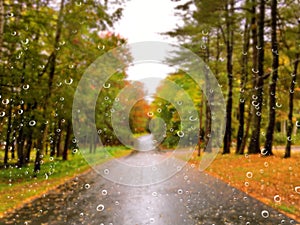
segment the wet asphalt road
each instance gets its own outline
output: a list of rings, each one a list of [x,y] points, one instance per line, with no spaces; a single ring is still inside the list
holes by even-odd
[[[40,198],[2,219],[1,224],[71,224],[124,225],[163,225],[228,224],[297,224],[296,222],[280,213],[219,180],[188,165],[166,181],[151,185],[140,187],[135,187],[117,184],[105,179],[93,170],[70,181]],[[137,152],[123,159],[128,163],[134,162],[140,165],[166,158],[168,154],[155,151]],[[105,164],[100,168],[106,168]],[[126,172],[121,170],[121,174]]]

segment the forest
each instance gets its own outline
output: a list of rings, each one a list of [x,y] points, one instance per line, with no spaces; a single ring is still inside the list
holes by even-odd
[[[194,155],[186,161],[197,164],[203,155],[212,151],[212,147],[208,143],[215,138],[216,132],[223,137],[215,141],[219,147],[218,152],[224,157],[233,155],[229,163],[231,167],[238,164],[236,157],[261,157],[265,160],[272,157],[275,149],[280,149],[279,156],[278,165],[285,164],[285,159],[297,160],[300,141],[300,89],[298,83],[300,52],[300,0],[217,0],[213,1],[207,0],[171,0],[175,5],[176,16],[181,19],[175,29],[162,33],[164,37],[171,38],[182,48],[187,49],[201,59],[217,82],[217,88],[221,90],[224,101],[224,111],[214,112],[212,102],[217,101],[217,94],[211,89],[200,87],[190,74],[180,67],[169,73],[166,78],[161,80],[151,101],[147,97],[147,91],[143,82],[130,80],[126,68],[130,66],[133,60],[129,50],[118,56],[123,69],[112,71],[108,79],[104,80],[95,72],[95,78],[79,91],[84,94],[79,103],[83,105],[82,112],[95,112],[94,118],[88,118],[88,113],[81,117],[74,113],[74,101],[81,79],[91,65],[101,56],[114,53],[115,49],[128,45],[128,40],[120,34],[114,31],[114,26],[123,16],[125,0],[110,1],[106,0],[62,0],[58,1],[46,0],[0,0],[0,171],[1,176],[0,193],[6,191],[7,185],[14,182],[48,178],[55,173],[54,164],[59,161],[61,177],[65,176],[69,170],[81,172],[86,168],[80,154],[85,154],[89,163],[94,164],[109,160],[105,154],[99,159],[93,155],[105,146],[113,158],[128,155],[134,146],[134,140],[153,132],[154,138],[161,141],[159,149],[166,152],[178,148],[181,139],[187,140],[179,147],[183,152],[189,141],[195,141]],[[78,139],[74,132],[74,122],[85,127],[91,126],[97,129],[96,136],[93,131]],[[227,176],[229,166],[211,167],[212,171]],[[174,65],[180,65],[187,59],[184,54],[168,61]],[[118,103],[128,108],[128,115],[116,112]],[[173,94],[170,82],[183,89],[183,93]],[[183,104],[179,98],[186,94],[192,101],[190,105]],[[176,104],[181,106],[183,111],[190,113],[187,118],[182,118]],[[163,136],[154,132],[162,126],[166,129]],[[97,101],[94,106],[89,95],[97,93]],[[188,128],[192,123],[196,123],[197,134]],[[220,115],[224,117],[225,124],[218,124]],[[295,215],[298,211],[291,205],[290,212]],[[164,121],[163,125],[150,121],[159,118],[158,122]],[[196,109],[197,119],[190,115]],[[129,129],[120,129],[129,123]],[[6,210],[11,206],[5,206],[0,212]],[[299,185],[295,190],[299,194]],[[295,197],[286,197],[287,201]],[[293,179],[293,187],[297,185]]]

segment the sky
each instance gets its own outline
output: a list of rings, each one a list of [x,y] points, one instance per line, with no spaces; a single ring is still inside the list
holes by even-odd
[[[115,24],[115,32],[127,39],[129,44],[132,43],[144,41],[162,41],[176,44],[174,40],[164,35],[159,34],[165,32],[175,29],[176,28],[176,24],[181,22],[178,18],[174,16],[175,10],[174,12],[175,3],[170,0],[131,0],[126,3],[123,13],[123,17],[119,22]],[[129,80],[138,80],[144,83],[149,94],[153,94],[161,79],[165,78],[172,70],[172,69],[165,65],[157,63],[151,63],[147,63],[137,64],[129,67],[127,72]],[[155,79],[147,79],[152,77]]]
[[[179,21],[174,15],[174,8],[176,4],[170,0],[129,0],[126,4],[123,12],[123,16],[121,20],[117,23],[115,25],[116,32],[121,34],[124,37],[128,39],[128,43],[143,41],[151,41],[155,40],[159,41],[171,41],[168,37],[160,35],[159,33],[168,31],[174,29]]]

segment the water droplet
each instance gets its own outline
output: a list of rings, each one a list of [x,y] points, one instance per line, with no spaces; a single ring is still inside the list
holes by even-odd
[[[183,194],[183,190],[182,189],[178,189],[177,193],[180,195]]]
[[[268,153],[265,148],[262,148],[261,150],[261,154],[264,155],[266,155]]]
[[[247,188],[249,186],[249,182],[245,182],[244,184]]]
[[[296,127],[299,128],[300,128],[300,122],[298,121],[296,121]]]
[[[289,137],[287,137],[287,139],[290,143],[292,140],[292,139],[289,135]]]
[[[60,101],[64,101],[64,97],[62,97],[61,96]]]
[[[299,194],[300,194],[300,186],[296,186],[298,187],[295,187],[295,192]]]
[[[206,36],[210,33],[206,30],[202,30],[202,34],[205,36]]]
[[[72,78],[68,78],[70,79],[63,81],[66,83],[64,84],[71,85],[73,83],[73,79]]]
[[[275,195],[274,197],[274,201],[277,202],[277,203],[281,201],[281,197],[279,195]]]
[[[24,40],[20,41],[23,43],[21,44],[27,45],[29,43],[29,39],[27,38],[23,41]]]
[[[157,197],[158,193],[157,195],[157,192],[152,192],[152,196]]]
[[[190,116],[189,119],[191,121],[195,121],[199,118],[196,117],[195,119],[193,116]]]
[[[179,137],[184,137],[184,132],[182,131],[178,131],[177,134]]]
[[[251,172],[247,172],[246,175],[247,178],[252,178],[253,177],[253,173]]]
[[[258,46],[257,44],[256,48],[259,50],[262,49],[262,46]]]
[[[104,50],[105,49],[105,45],[98,44],[97,48],[100,50]]]
[[[256,115],[260,117],[261,115],[261,113],[260,112],[256,112]]]
[[[108,170],[110,169],[104,169],[104,174],[107,175],[108,175],[110,171]]]
[[[153,115],[153,112],[148,112],[147,115],[149,117],[153,117],[154,113]]]
[[[0,117],[4,117],[5,116],[5,112],[0,112]]]
[[[15,32],[14,30],[11,34],[12,36],[16,36],[17,34],[16,30]]]
[[[255,107],[257,107],[261,104],[256,101],[252,101],[252,105]]]
[[[267,167],[268,167],[269,163],[268,165],[268,162],[264,162],[264,166]]]
[[[269,216],[269,212],[266,210],[264,210],[261,212],[261,216],[264,218],[268,218]]]
[[[162,111],[161,107],[160,109],[159,107],[157,110],[158,113],[161,113]]]
[[[154,223],[155,221],[155,219],[154,218],[150,218],[150,223]]]
[[[99,204],[96,208],[97,211],[102,212],[105,208],[103,204]]]
[[[3,99],[2,102],[2,104],[6,105],[9,104],[10,100],[9,102],[9,99]]]
[[[14,13],[11,12],[7,14],[7,17],[14,17]]]
[[[30,122],[29,120],[29,126],[35,126],[36,125],[36,121],[35,120],[31,120]]]
[[[76,154],[78,151],[77,147],[76,149],[75,147],[72,151],[73,154]]]
[[[175,102],[179,105],[183,105],[181,104],[184,102],[180,101]]]
[[[111,84],[109,83],[105,83],[104,82],[103,87],[107,89],[111,87]]]
[[[29,86],[30,85],[27,84],[23,85],[23,89],[26,90],[30,89],[29,88]]]
[[[88,184],[88,183],[84,185],[85,189],[89,189],[91,187],[90,184]]]
[[[282,106],[282,104],[279,104],[277,101],[276,103],[276,107],[281,108]]]
[[[103,189],[105,190],[102,190],[101,194],[102,192],[102,195],[106,196],[108,194],[107,190]]]
[[[254,68],[252,68],[252,72],[256,74],[260,73],[259,72],[259,70],[257,70]]]

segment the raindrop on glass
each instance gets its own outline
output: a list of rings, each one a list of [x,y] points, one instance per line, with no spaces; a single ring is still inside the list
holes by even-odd
[[[64,84],[71,85],[73,83],[73,79],[72,78],[68,78],[70,79],[63,81],[66,83]]]
[[[246,175],[247,178],[252,178],[253,177],[253,173],[251,172],[247,172]]]
[[[27,84],[25,85],[23,85],[23,89],[26,90],[30,89],[29,88],[29,85]]]
[[[105,208],[103,204],[99,204],[96,208],[97,211],[102,212],[104,209]]]
[[[104,82],[103,87],[107,89],[111,87],[111,84],[109,83],[105,83]]]
[[[36,121],[32,120],[29,122],[29,126],[35,126],[36,125]]]
[[[104,174],[107,175],[108,175],[110,171],[108,170],[110,169],[104,169]]]
[[[266,210],[264,210],[261,212],[261,216],[264,218],[268,218],[269,216],[269,212]]]
[[[275,195],[274,197],[274,201],[277,202],[277,203],[281,201],[281,197],[279,195]]]
[[[189,119],[191,121],[196,121],[198,119],[193,117],[194,116],[190,116]]]
[[[148,112],[147,115],[149,117],[153,117],[154,113],[153,115],[153,112]]]
[[[178,131],[177,134],[179,137],[184,137],[184,132],[182,131]]]
[[[9,102],[9,99],[3,99],[2,102],[2,104],[6,105],[9,104],[10,100]]]

